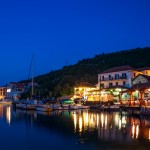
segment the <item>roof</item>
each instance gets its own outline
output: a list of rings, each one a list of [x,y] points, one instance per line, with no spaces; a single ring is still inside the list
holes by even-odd
[[[108,73],[115,72],[123,71],[130,70],[134,70],[138,71],[136,69],[132,67],[127,65],[128,66],[124,66],[114,67],[104,71],[101,73],[100,74]]]
[[[141,84],[136,84],[132,86],[129,90],[130,91],[131,91],[140,90],[138,91],[150,88],[150,83],[139,83]]]
[[[24,88],[24,83],[14,82],[10,82],[10,84],[15,85],[16,88]]]
[[[0,88],[6,88],[6,86],[0,86]]]
[[[10,85],[12,85],[16,87],[17,88],[23,88],[27,86],[32,86],[32,82],[10,82]],[[36,86],[40,86],[38,84],[34,82],[33,85]]]
[[[95,89],[96,86],[90,83],[86,82],[84,82],[80,83],[77,87],[94,87]]]
[[[150,67],[146,67],[142,68],[138,68],[137,70],[139,71],[150,70]]]
[[[142,76],[148,80],[150,80],[150,76],[144,75],[145,74],[140,74],[136,76],[133,80],[133,81],[140,76]]]

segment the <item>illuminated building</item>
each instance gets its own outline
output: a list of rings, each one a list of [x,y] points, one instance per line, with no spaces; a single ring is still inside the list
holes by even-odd
[[[27,92],[32,85],[32,83],[30,82],[24,83],[14,82],[10,82],[7,86],[7,95],[6,93],[7,98],[11,99],[16,100],[20,99],[21,94]],[[34,86],[38,86],[38,84],[36,83],[34,83]]]
[[[88,93],[89,91],[93,91],[96,90],[96,86],[86,82],[84,82],[80,84],[74,88],[74,92],[75,96],[73,97],[78,98],[82,98],[88,100]]]
[[[124,101],[125,102],[132,101],[133,97],[140,97],[141,99],[141,91],[134,88],[135,85],[138,85],[139,87],[143,84],[149,84],[149,86],[146,86],[144,90],[144,96],[150,97],[150,93],[149,95],[150,89],[150,67],[144,68],[136,69],[130,66],[119,66],[121,67],[117,67],[111,68],[102,72],[103,73],[98,74],[98,81],[97,85],[92,85],[86,82],[82,83],[79,86],[75,87],[75,98],[83,98],[89,101],[109,101],[113,100],[119,102],[120,99]],[[136,92],[139,91],[140,93]]]
[[[98,79],[99,87],[103,88],[107,88],[120,85],[121,86],[123,86],[129,88],[132,86],[132,79],[136,77],[137,75],[141,73],[142,72],[140,72],[132,67],[128,66],[123,66],[119,67],[115,67],[107,70],[103,72],[98,75]]]
[[[0,99],[4,99],[6,96],[6,87],[0,87]]]

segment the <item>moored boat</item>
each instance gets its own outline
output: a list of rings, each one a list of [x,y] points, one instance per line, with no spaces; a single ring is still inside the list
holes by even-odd
[[[34,110],[35,109],[35,105],[30,104],[26,104],[18,103],[20,104],[16,104],[16,108],[21,109],[30,110]]]
[[[1,102],[0,100],[0,104],[12,104],[12,101],[2,100]]]
[[[48,106],[50,105],[46,106],[44,106],[40,105],[42,106],[37,106],[34,108],[38,111],[44,111],[48,112],[53,110],[52,107]]]
[[[89,109],[90,107],[91,106],[81,105],[79,104],[77,105],[78,109]]]

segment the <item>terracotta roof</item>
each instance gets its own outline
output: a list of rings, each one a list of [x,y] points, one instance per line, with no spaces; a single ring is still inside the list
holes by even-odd
[[[140,74],[136,76],[133,80],[133,81],[140,76],[142,76],[148,80],[150,80],[150,76],[144,75],[145,74]]]
[[[150,70],[150,67],[146,67],[142,68],[138,68],[137,70],[139,71]]]
[[[100,74],[108,73],[115,72],[123,71],[130,70],[136,70],[136,69],[130,66],[122,66],[118,67],[114,67],[104,71],[101,73]]]

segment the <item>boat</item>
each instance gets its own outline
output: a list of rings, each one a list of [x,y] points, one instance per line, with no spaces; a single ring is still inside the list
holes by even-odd
[[[76,105],[71,105],[70,104],[69,109],[74,110],[78,109],[78,106]]]
[[[35,109],[35,105],[30,104],[26,104],[18,103],[20,104],[16,104],[16,108],[21,109],[30,110],[34,110]]]
[[[81,105],[82,104],[77,104],[78,109],[89,109],[90,107],[91,106]]]
[[[32,54],[31,62],[30,67],[28,78],[29,81],[29,76],[31,71],[32,75],[31,80],[31,98],[26,100],[20,100],[18,104],[18,102],[13,104],[17,105],[16,106],[16,108],[30,110],[34,110],[35,108],[38,104],[38,102],[34,95],[35,94],[34,90],[34,86],[36,86],[36,84],[34,84],[34,80],[33,77],[34,79],[33,74],[33,61],[34,55]]]
[[[36,106],[35,109],[38,111],[42,111],[49,112],[53,110],[51,106],[47,105],[47,106],[38,105],[40,106]]]
[[[7,105],[12,104],[12,101],[2,100],[1,102],[0,100],[0,104],[6,104]]]
[[[65,104],[61,105],[63,104],[59,105],[61,104],[56,104],[51,107],[55,110],[72,110],[77,109],[79,108],[75,105],[71,105]]]
[[[62,106],[61,104],[61,109],[64,110],[68,110],[69,109],[69,105],[67,104],[63,104]]]
[[[55,110],[61,110],[62,108],[60,104],[54,104],[53,106],[52,104],[52,109]]]

